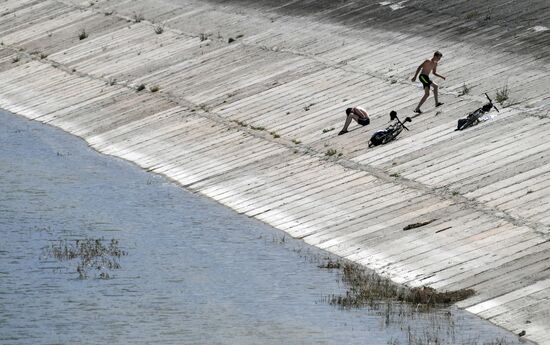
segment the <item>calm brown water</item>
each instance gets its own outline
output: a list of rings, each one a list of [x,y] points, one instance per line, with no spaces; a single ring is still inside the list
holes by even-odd
[[[518,344],[517,337],[475,317],[452,308],[429,314],[400,315],[396,307],[388,319],[384,308],[343,310],[324,302],[327,295],[345,293],[337,271],[317,268],[324,253],[287,237],[277,230],[238,214],[211,201],[188,192],[160,177],[146,173],[129,163],[97,154],[82,141],[59,130],[0,111],[0,344],[419,344],[410,339],[439,341],[443,344],[481,344],[504,338],[502,344]],[[79,279],[76,260],[59,261],[47,255],[45,249],[61,240],[72,241],[85,238],[117,239],[128,255],[119,258],[120,269],[109,271],[110,279],[98,279],[98,271],[91,267],[88,279]]]

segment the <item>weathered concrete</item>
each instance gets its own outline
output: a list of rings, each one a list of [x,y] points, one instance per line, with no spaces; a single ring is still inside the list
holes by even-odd
[[[398,282],[413,286],[428,285],[442,290],[472,288],[478,293],[458,305],[514,332],[527,331],[527,338],[550,345],[550,161],[548,137],[550,130],[550,72],[548,68],[550,45],[550,6],[546,0],[524,2],[487,0],[482,5],[468,1],[445,2],[437,1],[254,1],[134,0],[130,1],[30,0],[7,0],[0,2],[0,107],[84,137],[96,150],[131,160],[144,168],[168,176],[193,191],[206,195],[244,214],[258,218],[310,243],[372,268]],[[440,83],[444,107],[434,111],[431,98],[400,140],[385,146],[367,149],[371,131],[386,126],[389,109],[410,116],[423,91],[409,80],[419,62],[436,48],[445,54],[438,72],[449,77]],[[511,100],[494,119],[462,132],[453,132],[457,119],[484,102],[483,92],[493,93],[508,84]],[[355,105],[365,106],[374,118],[370,127],[354,129],[344,136],[335,136],[343,123],[344,108]],[[403,231],[406,224],[436,220],[424,227]],[[472,89],[469,95],[458,96],[464,84]],[[338,155],[325,156],[327,149],[337,149]],[[147,89],[135,92],[142,82]],[[83,29],[89,37],[79,39]]]

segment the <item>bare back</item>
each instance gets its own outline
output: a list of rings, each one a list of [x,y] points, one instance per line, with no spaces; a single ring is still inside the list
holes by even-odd
[[[353,108],[353,113],[357,115],[362,118],[369,118],[369,116],[366,110],[363,108],[359,106]]]

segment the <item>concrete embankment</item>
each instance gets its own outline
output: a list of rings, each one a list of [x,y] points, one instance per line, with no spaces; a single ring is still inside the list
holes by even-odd
[[[550,161],[548,137],[550,132],[549,9],[545,1],[506,4],[491,0],[475,6],[467,2],[410,1],[276,2],[207,2],[187,0],[149,1],[7,0],[0,3],[0,107],[29,118],[48,123],[86,139],[97,150],[136,162],[144,168],[167,176],[194,191],[210,197],[242,213],[264,221],[314,245],[372,268],[398,282],[412,286],[426,285],[442,290],[473,288],[477,294],[458,305],[516,333],[525,330],[527,339],[550,345]],[[367,142],[373,130],[385,127],[391,108],[403,116],[410,115],[423,90],[409,80],[419,62],[436,49],[445,53],[437,72],[449,78],[440,82],[443,106],[434,110],[432,98],[398,141],[369,150]],[[491,93],[508,88],[508,99],[498,116],[466,131],[454,132],[456,120],[483,103],[483,92]],[[363,105],[373,117],[371,125],[337,137],[347,106]],[[427,225],[405,231],[406,225],[430,221]]]

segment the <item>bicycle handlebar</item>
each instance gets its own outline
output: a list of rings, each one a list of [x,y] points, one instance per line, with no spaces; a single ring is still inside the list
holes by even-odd
[[[409,131],[409,130],[400,119],[396,116],[396,118],[398,122],[402,127],[408,131]]]
[[[492,99],[487,95],[489,94],[485,93],[486,98],[488,99],[493,108],[495,108],[496,111],[499,112],[498,108],[494,105]]]

